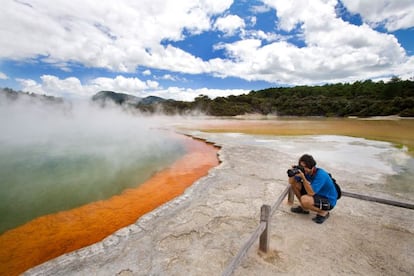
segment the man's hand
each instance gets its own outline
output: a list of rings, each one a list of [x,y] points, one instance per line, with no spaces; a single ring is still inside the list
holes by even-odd
[[[301,177],[302,180],[306,180],[304,173],[300,170],[299,171],[296,175]]]

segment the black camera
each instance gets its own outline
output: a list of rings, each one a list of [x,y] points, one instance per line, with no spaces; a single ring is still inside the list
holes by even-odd
[[[304,167],[299,165],[295,166],[294,165],[292,169],[288,169],[287,172],[288,176],[291,177],[296,176],[294,175],[298,174],[301,170],[304,174],[305,170],[304,172]]]

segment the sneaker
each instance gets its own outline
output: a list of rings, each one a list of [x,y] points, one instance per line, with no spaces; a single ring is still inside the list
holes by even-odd
[[[298,207],[293,207],[291,208],[291,212],[301,214],[309,214],[309,211],[305,210],[300,206],[296,206]]]
[[[329,218],[329,212],[324,216],[322,216],[318,214],[313,218],[312,219],[315,223],[322,224],[325,220]]]

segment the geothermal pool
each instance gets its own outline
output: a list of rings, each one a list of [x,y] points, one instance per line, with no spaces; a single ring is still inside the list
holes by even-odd
[[[0,220],[0,234],[40,216],[77,207],[90,202],[106,199],[136,185],[143,182],[156,172],[167,166],[185,153],[184,141],[170,131],[159,129],[160,124],[157,120],[124,114],[116,110],[102,110],[88,106],[73,108],[65,113],[43,106],[34,108],[29,106],[23,111],[20,106],[3,106],[0,122],[3,128],[0,140]]]
[[[0,213],[1,218],[0,227],[0,233],[20,225],[36,217],[77,207],[90,202],[105,199],[120,193],[125,189],[133,187],[149,178],[152,174],[170,164],[184,153],[183,141],[167,133],[159,133],[150,131],[145,135],[158,135],[158,139],[143,141],[120,137],[114,141],[113,137],[109,137],[82,139],[68,143],[68,141],[53,141],[41,144],[35,143],[17,147],[1,145],[0,150]]]
[[[138,116],[118,109],[103,109],[85,104],[73,106],[57,106],[11,103],[6,105],[0,100],[0,125],[3,131],[0,137],[0,212],[1,218],[0,227],[0,274],[18,275],[29,268],[53,258],[99,241],[119,229],[134,222],[141,216],[184,192],[187,187],[206,174],[210,168],[218,164],[217,150],[214,146],[177,134],[167,127],[171,119]]]

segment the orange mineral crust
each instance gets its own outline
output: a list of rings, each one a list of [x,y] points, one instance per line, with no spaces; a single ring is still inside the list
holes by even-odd
[[[0,236],[0,275],[18,275],[28,269],[58,256],[95,243],[121,228],[134,223],[139,217],[183,193],[185,189],[198,179],[207,174],[210,169],[219,163],[217,156],[218,148],[203,142],[197,141],[186,137],[186,145],[188,149],[186,155],[164,170],[156,174],[146,182],[134,189],[125,190],[122,194],[114,196],[107,200],[95,202],[74,209],[40,217],[35,219],[28,223],[6,232]]]

